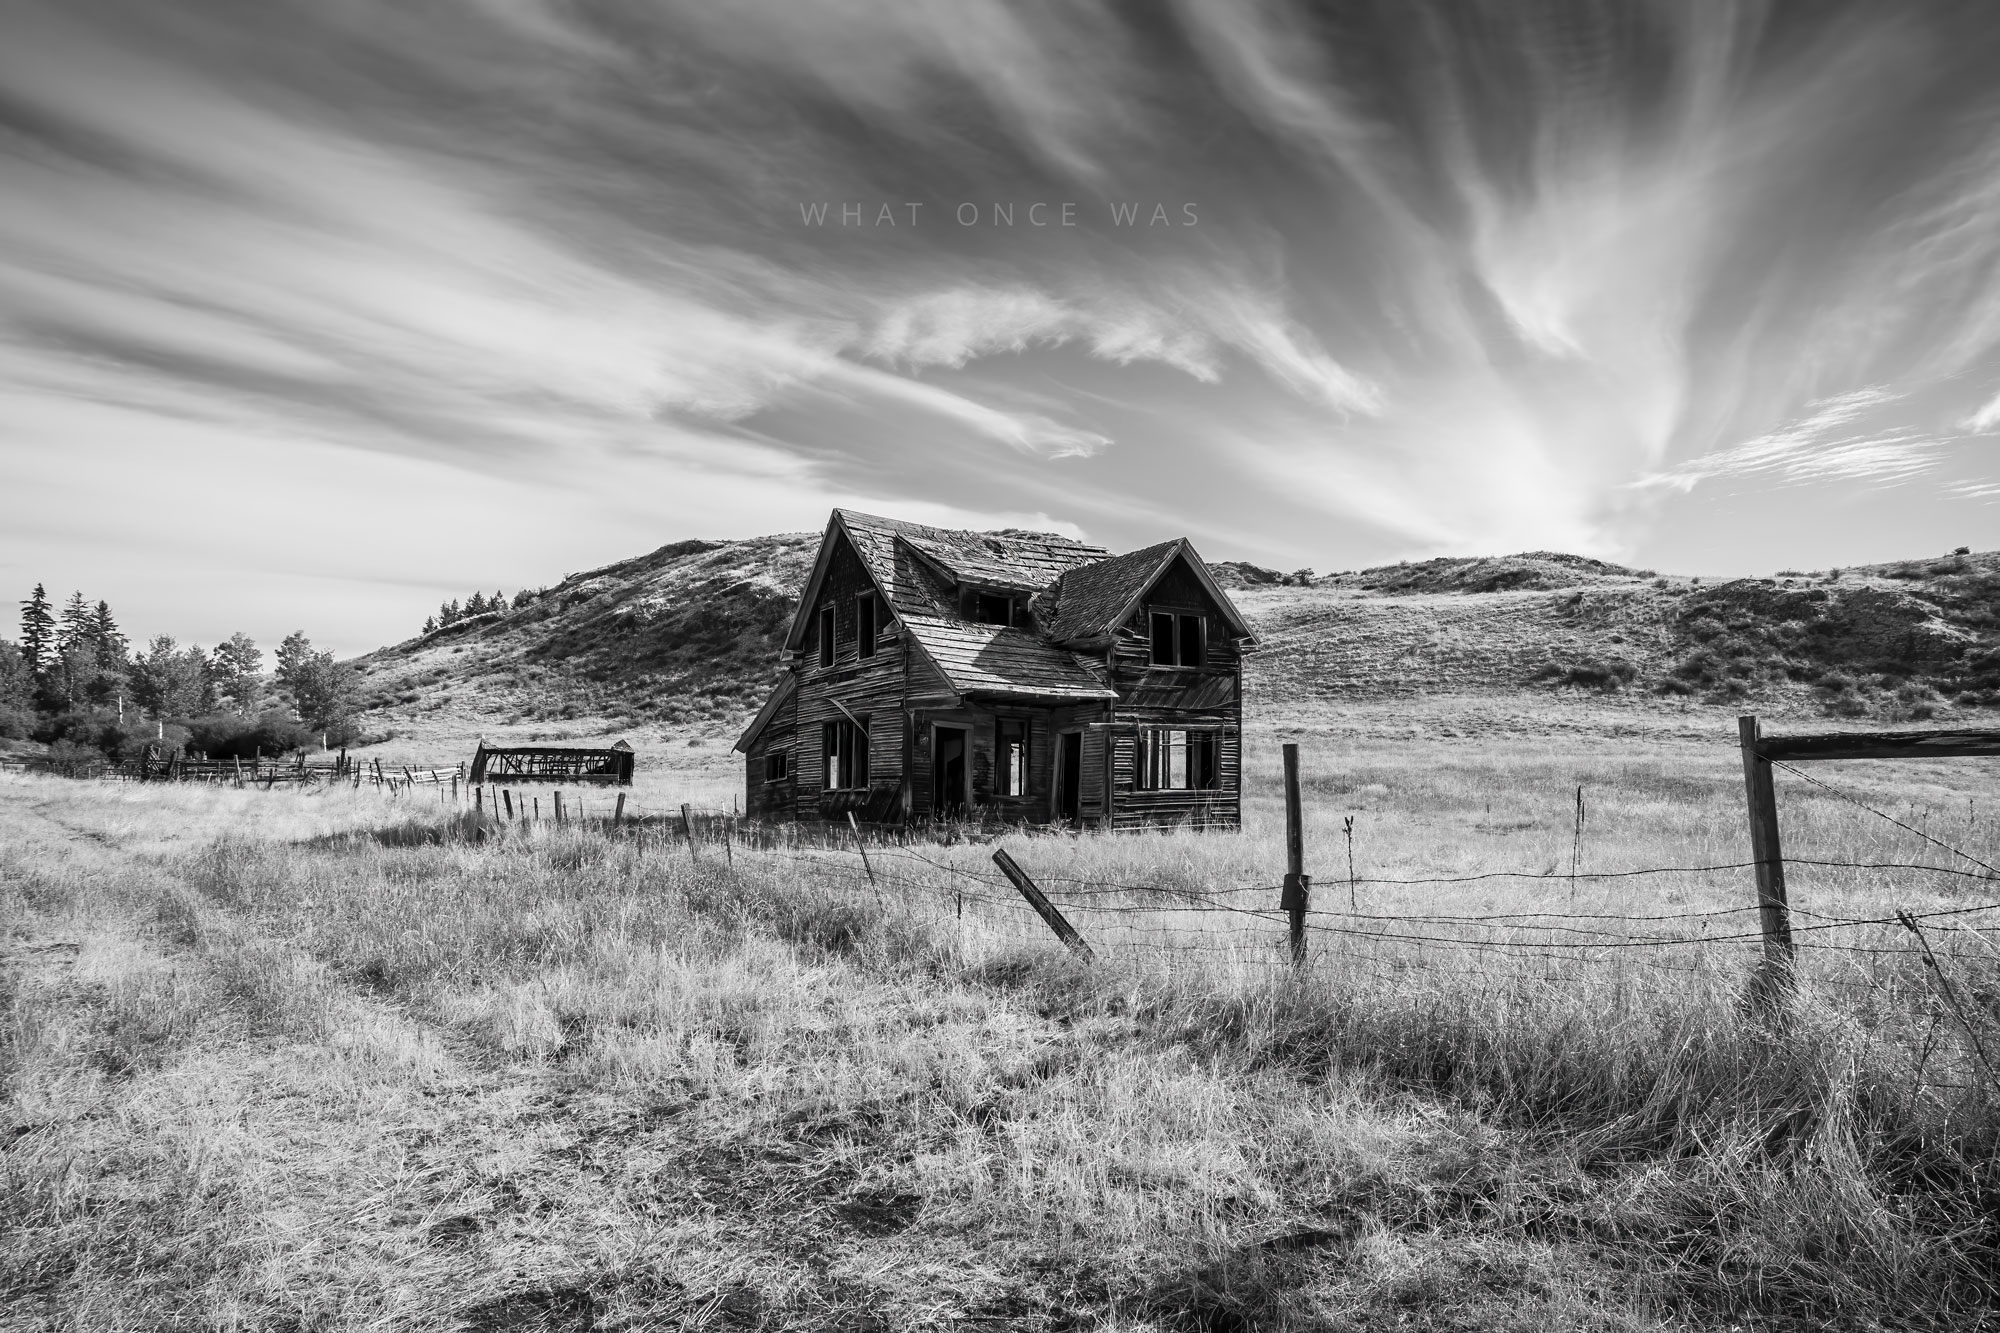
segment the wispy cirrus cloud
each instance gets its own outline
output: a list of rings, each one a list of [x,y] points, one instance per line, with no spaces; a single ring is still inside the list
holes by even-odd
[[[271,460],[246,472],[276,506],[337,448],[368,469],[398,459],[630,507],[663,534],[809,525],[831,495],[881,508],[1043,516],[1119,545],[1176,520],[1286,568],[1508,546],[1565,546],[1659,563],[1713,550],[1713,481],[1877,506],[1872,532],[1921,531],[1918,504],[1972,504],[1992,481],[1971,438],[2000,427],[2000,20],[1942,0],[1809,7],[1565,3],[1488,11],[1430,3],[1341,12],[1293,2],[1032,10],[994,0],[558,4],[543,0],[198,7],[21,0],[0,65],[0,452],[100,439],[107,458],[136,455],[148,432]],[[46,511],[65,509],[50,472],[0,461]]]
[[[1870,386],[1814,403],[1811,413],[1774,431],[1700,457],[1671,470],[1648,474],[1633,483],[1638,488],[1658,487],[1688,491],[1703,482],[1718,479],[1767,477],[1792,484],[1831,479],[1863,481],[1880,485],[1907,481],[1939,468],[1950,443],[1908,426],[1862,429],[1865,418],[1897,403],[1902,396]]]

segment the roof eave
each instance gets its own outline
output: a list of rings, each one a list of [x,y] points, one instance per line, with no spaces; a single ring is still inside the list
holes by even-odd
[[[736,751],[746,753],[779,710],[788,694],[796,690],[798,682],[796,674],[788,673],[774,688],[771,695],[732,748]]]

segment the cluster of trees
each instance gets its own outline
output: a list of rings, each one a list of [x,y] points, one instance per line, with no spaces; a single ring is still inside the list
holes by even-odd
[[[503,592],[497,590],[490,598],[476,590],[462,605],[456,598],[441,605],[437,613],[427,619],[423,627],[423,633],[428,634],[471,617],[525,606],[539,594],[526,588],[515,593],[511,603]]]
[[[92,748],[116,759],[163,734],[171,742],[200,741],[204,749],[228,751],[232,738],[326,736],[330,744],[353,738],[356,686],[352,671],[328,652],[316,650],[302,631],[287,636],[275,653],[275,670],[266,674],[263,649],[241,632],[209,651],[162,633],[134,653],[105,601],[92,605],[76,592],[58,613],[39,584],[21,606],[21,636],[17,645],[0,638],[0,736],[32,737],[55,745]]]

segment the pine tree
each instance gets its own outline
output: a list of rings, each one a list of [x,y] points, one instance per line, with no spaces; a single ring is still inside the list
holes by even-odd
[[[123,670],[128,661],[129,643],[117,625],[107,602],[100,599],[92,615],[91,637],[99,665],[108,670]]]
[[[59,617],[54,646],[60,655],[90,646],[93,621],[91,612],[80,591],[75,591],[66,603]]]
[[[216,688],[238,714],[247,718],[255,714],[261,695],[261,651],[250,637],[239,632],[214,650],[211,656],[212,677]]]
[[[428,635],[434,633],[438,627],[438,624],[435,616],[431,616],[426,619],[422,631],[423,634]]]
[[[43,585],[38,583],[29,599],[22,603],[20,651],[27,671],[40,684],[53,661],[55,623]]]
[[[467,600],[464,607],[464,614],[468,617],[485,613],[487,608],[483,594],[476,590]]]

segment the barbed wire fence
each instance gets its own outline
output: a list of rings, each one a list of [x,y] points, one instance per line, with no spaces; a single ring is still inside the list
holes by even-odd
[[[1638,883],[1741,893],[1764,858],[1584,870],[1579,864],[1585,807],[1580,788],[1566,866],[1407,876],[1355,874],[1348,845],[1348,873],[1321,881],[1347,890],[1299,905],[1276,878],[1169,883],[1065,871],[1079,857],[1040,854],[1070,845],[1064,835],[1033,836],[1023,828],[869,826],[857,822],[772,826],[726,811],[647,802],[624,788],[537,792],[468,784],[456,770],[397,770],[365,779],[394,804],[444,803],[481,838],[567,825],[724,862],[787,860],[830,890],[858,895],[930,922],[1015,943],[1049,938],[1044,916],[999,864],[983,860],[986,846],[1002,838],[1035,865],[1018,870],[1094,952],[1228,961],[1241,967],[1337,966],[1394,980],[1417,970],[1449,969],[1553,984],[1582,983],[1601,965],[1684,977],[1739,978],[1771,955],[1768,903],[1762,890],[1733,905],[1654,911],[1579,911],[1576,886]],[[1895,882],[1991,887],[1977,902],[1908,911],[1893,903],[1871,914],[1785,904],[1786,952],[1819,986],[1879,987],[1881,972],[1840,965],[1902,960],[1936,970],[1940,951],[1949,962],[1982,961],[2000,973],[2000,948],[1982,932],[2000,909],[2000,866],[1964,846],[1881,809],[1854,792],[1773,756],[1768,763],[1942,855],[1939,861],[1784,856],[1782,867],[1898,878]],[[1566,887],[1569,907],[1495,911],[1363,910],[1356,891],[1466,888]],[[1309,946],[1301,953],[1288,949],[1301,925]],[[345,772],[330,787],[353,786],[363,780]],[[968,847],[979,847],[980,863],[961,863]]]

